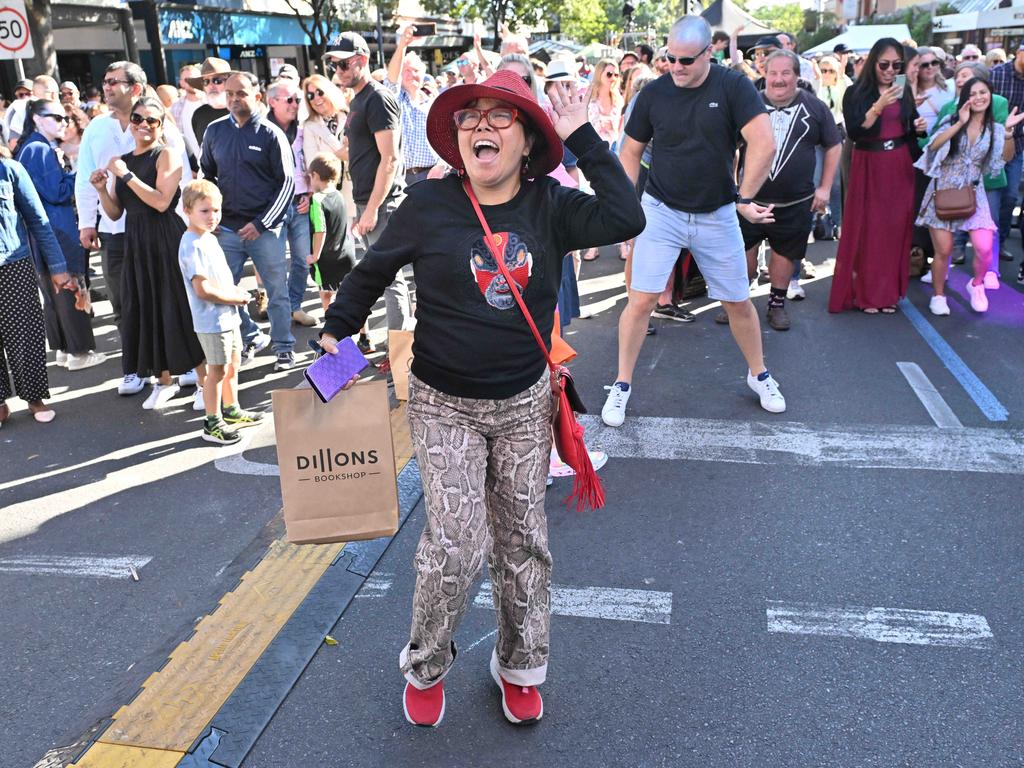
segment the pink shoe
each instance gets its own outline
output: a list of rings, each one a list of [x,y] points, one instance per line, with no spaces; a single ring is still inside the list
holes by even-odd
[[[426,727],[435,727],[440,724],[444,716],[446,703],[443,684],[443,680],[428,688],[421,690],[407,682],[403,697],[403,705],[405,716],[408,722],[414,725]]]
[[[490,670],[493,678],[501,691],[503,712],[508,720],[514,724],[527,724],[539,721],[543,715],[543,701],[536,686],[518,686],[510,684],[501,677],[498,668],[496,658],[492,655],[490,665]]]

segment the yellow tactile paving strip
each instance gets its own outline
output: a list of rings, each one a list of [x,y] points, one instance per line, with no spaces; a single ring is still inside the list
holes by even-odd
[[[162,768],[176,766],[326,570],[344,548],[344,544],[294,545],[282,539],[274,542],[259,564],[243,576],[237,588],[219,600],[219,608],[199,621],[194,634],[171,653],[168,663],[145,681],[138,696],[114,715],[114,722],[75,765],[81,768]],[[401,471],[413,456],[404,403],[390,413],[397,472]]]

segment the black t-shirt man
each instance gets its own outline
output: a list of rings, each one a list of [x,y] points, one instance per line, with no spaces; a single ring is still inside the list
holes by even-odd
[[[754,198],[760,204],[786,204],[810,199],[815,193],[814,174],[816,162],[816,148],[820,146],[827,149],[841,143],[842,139],[832,114],[824,102],[798,88],[794,99],[789,105],[778,107],[772,105],[766,95],[762,94],[772,125],[776,149],[768,177]]]
[[[394,95],[376,81],[370,80],[352,100],[345,130],[349,144],[349,167],[353,185],[353,197],[356,204],[365,205],[372,194],[377,172],[381,159],[374,134],[379,131],[390,130],[395,131],[395,146],[400,148],[401,124],[401,114],[399,105]],[[391,188],[385,196],[385,201],[401,195],[405,187],[403,170],[399,166]]]
[[[216,108],[208,104],[202,104],[194,110],[191,120],[192,129],[197,142],[201,148],[206,129],[210,123],[229,114],[228,108]]]
[[[733,164],[740,131],[751,120],[765,111],[764,103],[746,76],[725,67],[711,67],[704,82],[694,88],[682,88],[675,85],[670,74],[665,74],[641,90],[625,130],[628,136],[643,144],[654,139],[652,162],[646,192],[672,208],[689,213],[709,213],[735,200],[737,192],[733,177]]]

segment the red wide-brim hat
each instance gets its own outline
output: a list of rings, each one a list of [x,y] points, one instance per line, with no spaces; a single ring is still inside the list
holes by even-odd
[[[509,70],[500,70],[481,83],[454,86],[438,96],[428,112],[426,130],[429,143],[441,158],[454,169],[464,170],[464,164],[459,151],[454,113],[476,100],[486,98],[500,100],[516,108],[529,124],[535,138],[527,168],[528,176],[535,178],[544,176],[558,167],[563,157],[563,145],[550,119],[534,97],[530,88],[521,76]]]

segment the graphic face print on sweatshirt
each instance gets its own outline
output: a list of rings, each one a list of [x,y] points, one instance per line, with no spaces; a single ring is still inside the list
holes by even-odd
[[[515,299],[482,235],[471,247],[470,267],[480,290],[489,305],[500,310],[506,310],[515,306]],[[497,246],[503,251],[504,263],[520,293],[524,292],[531,276],[533,267],[533,257],[524,241],[514,232],[493,233]]]

